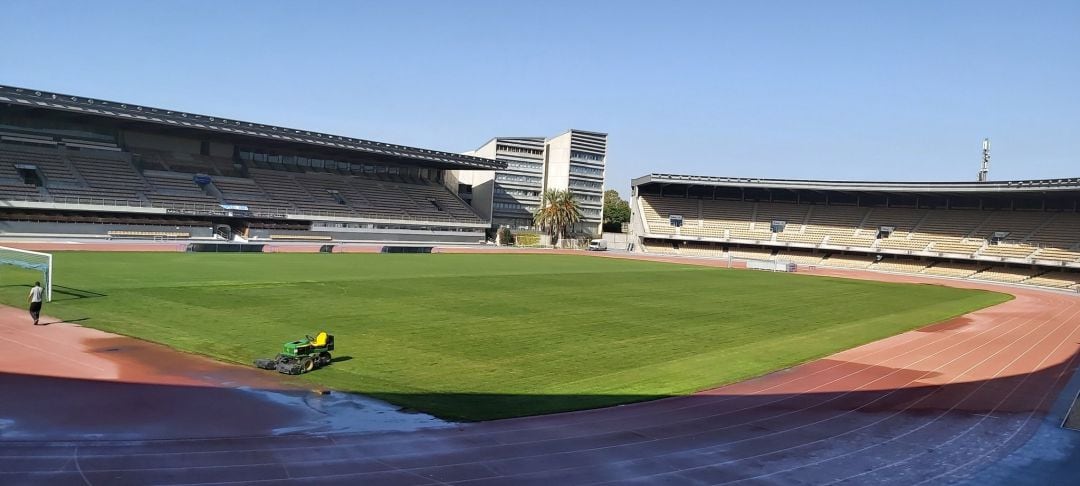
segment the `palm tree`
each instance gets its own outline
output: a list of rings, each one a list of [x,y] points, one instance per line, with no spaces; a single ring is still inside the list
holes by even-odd
[[[551,189],[545,191],[540,205],[534,213],[534,223],[538,226],[556,238],[556,242],[561,243],[569,228],[581,220],[582,215],[580,205],[572,193],[567,190]]]

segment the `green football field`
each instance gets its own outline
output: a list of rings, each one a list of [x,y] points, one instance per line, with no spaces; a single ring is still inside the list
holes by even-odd
[[[480,420],[591,408],[692,392],[756,376],[1008,300],[1009,295],[928,285],[908,285],[567,255],[213,254],[160,253],[55,253],[55,302],[46,305],[45,313],[99,329],[140,338],[242,364],[276,354],[282,343],[325,329],[336,336],[336,363],[301,378],[340,390],[358,392],[450,419]],[[35,274],[6,267],[0,271],[0,302],[22,307]]]

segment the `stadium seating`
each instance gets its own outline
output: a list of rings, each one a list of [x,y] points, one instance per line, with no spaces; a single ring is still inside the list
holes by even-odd
[[[0,148],[0,164],[14,169],[14,164],[34,165],[44,176],[46,185],[59,184],[71,184],[76,185],[82,182],[68,162],[62,158],[59,150],[55,147],[36,147],[8,144],[3,144]]]
[[[0,147],[0,181],[9,183],[23,181],[14,164],[19,163],[18,155],[13,155]]]
[[[643,195],[640,199],[643,218],[649,233],[799,245],[834,246],[870,252],[940,254],[955,258],[1039,259],[1063,262],[1080,262],[1080,214],[1067,212],[1056,213],[1036,211],[983,211],[968,209],[863,208],[852,206],[800,205],[789,203],[751,202]],[[780,219],[788,224],[781,233],[771,233],[770,222]],[[676,214],[683,216],[683,225],[679,230],[669,224],[669,217]],[[1003,232],[1008,235],[996,244],[989,244],[994,234]],[[878,235],[881,227],[893,227],[889,235]]]
[[[324,212],[334,212],[344,214],[351,214],[351,209],[343,202],[336,201],[326,189],[309,191],[306,185],[302,184],[294,178],[294,174],[282,171],[263,169],[251,169],[249,172],[256,183],[273,199],[279,201],[289,201],[297,208],[298,212],[318,214]],[[344,182],[339,184],[344,187]]]
[[[773,259],[772,250],[770,249],[763,249],[748,247],[731,248],[728,253],[733,258],[740,259],[769,260]]]
[[[993,267],[976,273],[973,278],[993,281],[1013,283],[1019,283],[1032,277],[1041,272],[1035,269],[1027,268]]]
[[[259,211],[276,212],[284,214],[290,211],[293,207],[286,201],[274,200],[270,195],[266,194],[260,186],[250,179],[226,177],[213,177],[211,183],[221,193],[225,203],[237,205],[244,205],[253,211]]]
[[[640,199],[643,220],[649,233],[728,240],[751,240],[762,247],[739,246],[723,254],[719,244],[695,241],[648,242],[648,252],[744,259],[773,259],[801,264],[843,267],[1036,285],[1080,291],[1080,272],[1069,270],[1056,271],[1034,266],[1029,268],[995,265],[992,260],[1029,263],[1080,263],[1080,213],[1062,212],[955,209],[865,208],[853,206],[731,201],[643,195]],[[683,225],[679,230],[669,224],[669,217],[675,214],[683,216]],[[787,222],[782,232],[772,233],[770,223],[779,220]],[[829,247],[844,247],[846,254],[834,253],[826,257]],[[901,255],[906,253],[923,255],[921,260]],[[890,234],[879,234],[882,227],[892,227]],[[933,261],[938,254],[952,261]]]
[[[978,263],[942,262],[938,262],[929,266],[920,272],[929,275],[943,276],[959,278],[965,278],[970,277],[983,270],[988,269],[990,265]]]
[[[691,226],[701,229],[701,222],[699,214],[699,200],[694,199],[662,198],[651,200],[642,198],[642,202],[644,219],[651,231],[657,234],[675,234],[675,228],[670,225],[669,219],[671,215],[679,215],[683,217],[683,232]],[[704,236],[704,232],[686,233]]]
[[[904,258],[885,258],[872,264],[869,268],[873,270],[907,273],[919,273],[926,268],[926,262]]]
[[[851,268],[864,269],[868,268],[873,261],[873,257],[866,255],[848,255],[834,254],[822,260],[821,265]]]
[[[662,242],[648,243],[643,243],[642,248],[646,253],[665,254],[678,254],[678,251],[673,247],[672,243],[660,241]]]
[[[783,250],[775,257],[779,261],[791,262],[801,265],[820,265],[823,255],[804,251],[792,250]]]
[[[1050,219],[1048,215],[1040,212],[1024,211],[992,211],[972,235],[975,238],[989,240],[995,233],[1000,232],[1009,233],[1004,242],[1016,244],[1020,242]]]
[[[721,246],[701,243],[686,242],[680,245],[679,254],[693,256],[701,256],[719,258],[726,256]]]
[[[438,184],[420,180],[408,182],[404,178],[392,179],[383,179],[361,176],[352,176],[324,173],[298,173],[289,175],[306,195],[297,203],[298,209],[319,212],[351,213],[355,215],[391,219],[409,219],[414,220],[479,222],[480,220],[465,203]],[[280,175],[269,175],[266,170],[252,170],[256,181],[264,185],[278,188],[287,183]]]
[[[1034,254],[1033,258],[1037,260],[1047,260],[1059,262],[1080,262],[1080,250],[1069,250],[1050,247],[1052,248],[1044,248],[1040,249]]]
[[[752,229],[751,224],[754,220],[755,203],[745,202],[725,202],[717,205],[715,200],[707,203],[703,201],[702,212],[702,223],[706,236],[720,235],[727,234],[729,238],[751,240],[768,240],[771,236],[767,227],[764,231]]]
[[[888,241],[895,242],[902,240],[907,240],[908,236],[912,234],[916,225],[925,217],[925,211],[921,210],[898,208],[871,208],[856,233],[856,237],[869,238],[875,238],[878,234],[880,228],[884,226],[893,227],[894,229],[889,238],[881,239],[880,243],[884,244]],[[919,243],[898,246],[903,249],[921,249]]]
[[[144,171],[143,175],[154,190],[145,195],[153,204],[162,206],[181,205],[195,205],[216,206],[220,204],[217,198],[205,193],[194,181],[191,175],[157,171]]]
[[[1080,272],[1048,272],[1023,281],[1023,283],[1027,284],[1066,289],[1080,290]]]
[[[777,203],[758,203],[754,216],[753,231],[767,234],[764,239],[769,239],[772,222],[781,220],[786,224],[783,233],[796,234],[801,234],[807,218],[808,212],[811,206],[804,205]]]
[[[988,213],[982,211],[962,210],[935,210],[926,212],[926,215],[914,229],[910,236],[910,240],[919,242],[925,245],[928,251],[947,254],[970,256],[980,249],[985,242],[966,238],[969,234],[973,233],[987,217]]]
[[[989,245],[978,252],[978,256],[988,257],[1005,258],[1026,259],[1031,257],[1039,249],[1027,245],[1011,244],[998,244],[996,245]]]
[[[825,244],[833,246],[856,247],[869,248],[875,243],[875,236],[856,236],[856,232],[862,221],[866,217],[868,210],[863,208],[844,206],[811,206],[809,216],[803,234],[808,236],[800,241]]]
[[[249,168],[229,158],[138,148],[135,153],[91,149],[69,150],[59,147],[1,143],[0,148],[0,199],[54,201],[59,202],[222,210],[220,204],[242,205],[255,213],[267,215],[299,214],[374,218],[392,220],[479,223],[483,222],[466,203],[440,184],[404,174],[374,173],[355,175],[340,171],[307,171],[299,167]],[[42,187],[25,183],[15,164],[36,167]],[[210,181],[202,187],[194,181],[196,174],[206,174]]]
[[[1069,248],[1076,249],[1078,244],[1078,234],[1080,234],[1080,213],[1066,213],[1055,213],[1034,231],[1030,237],[1024,241],[1029,242],[1036,242],[1043,245],[1059,248]]]
[[[145,181],[131,163],[127,154],[117,152],[99,151],[82,151],[77,154],[71,153],[67,157],[72,164],[80,173],[90,188],[113,194],[125,194],[132,198],[138,198],[135,194],[139,191],[145,191],[148,187]]]
[[[44,200],[44,196],[37,186],[18,183],[0,183],[0,199],[11,200]]]

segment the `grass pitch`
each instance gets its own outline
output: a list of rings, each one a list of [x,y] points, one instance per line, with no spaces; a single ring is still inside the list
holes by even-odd
[[[45,313],[65,319],[85,319],[81,324],[247,365],[255,358],[275,355],[282,343],[325,329],[337,336],[336,363],[302,378],[346,391],[359,392],[450,419],[481,420],[590,408],[688,393],[756,376],[1008,300],[1005,294],[928,285],[896,284],[579,256],[547,255],[483,255],[84,253],[56,253],[54,302],[45,306]],[[26,288],[37,277],[29,272],[5,268],[0,279],[0,302],[24,307]]]

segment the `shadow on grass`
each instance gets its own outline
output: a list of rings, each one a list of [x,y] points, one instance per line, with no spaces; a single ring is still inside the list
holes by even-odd
[[[447,420],[466,422],[494,420],[526,416],[595,409],[675,397],[680,395],[658,394],[511,394],[489,393],[397,393],[366,390],[350,392],[379,399],[402,407],[401,411],[409,413],[428,413]]]
[[[1056,393],[1080,366],[1080,352],[1069,359],[1032,372],[942,385],[923,384],[920,380],[932,379],[940,374],[922,370],[881,366],[867,366],[862,371],[877,389],[861,390],[856,388],[831,392],[788,393],[779,387],[752,394],[708,393],[682,395],[638,393],[612,394],[552,394],[457,392],[432,393],[392,391],[360,387],[345,387],[341,390],[373,397],[402,406],[408,411],[417,410],[455,421],[482,421],[592,409],[632,404],[657,414],[666,414],[687,407],[711,409],[717,414],[756,410],[779,414],[796,411],[827,413],[855,410],[865,413],[904,411],[916,415],[937,413],[946,410],[961,415],[976,413],[991,413],[995,416],[1029,412],[1040,407],[1045,411],[1052,402],[1043,400],[1047,393]],[[843,362],[835,362],[838,378],[851,371]]]
[[[78,299],[94,298],[107,297],[107,294],[100,293],[87,290],[73,288],[54,284],[52,287],[54,294],[62,294],[68,297],[63,298],[54,298],[53,301],[73,300]]]
[[[331,359],[331,363],[333,363],[344,362],[353,360],[353,357],[349,356],[338,356],[340,357],[335,357]]]

